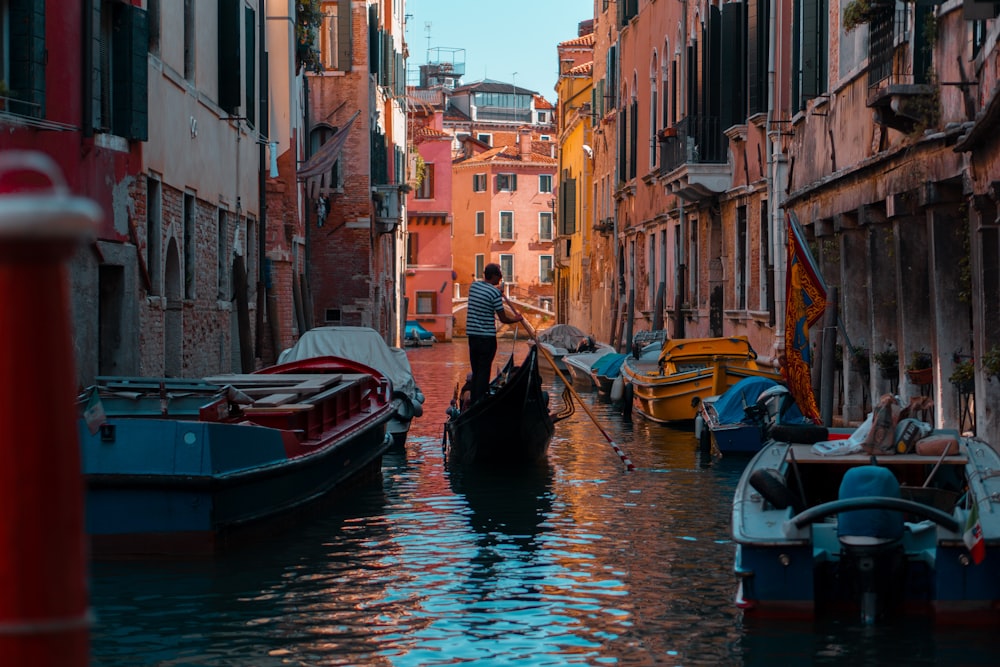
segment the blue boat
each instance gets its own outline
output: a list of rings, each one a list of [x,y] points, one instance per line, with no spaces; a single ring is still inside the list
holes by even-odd
[[[812,424],[801,413],[788,392],[779,382],[767,377],[750,376],[738,381],[723,394],[705,398],[701,403],[695,425],[695,434],[698,439],[709,438],[707,446],[722,454],[751,454],[757,452],[765,438],[767,429],[779,424],[802,426]],[[816,429],[818,439],[825,439],[826,430]],[[770,399],[760,400],[767,394],[771,394]]]
[[[943,430],[917,441],[912,452],[875,456],[865,451],[831,456],[815,446],[770,439],[748,463],[734,493],[731,529],[736,546],[735,571],[739,583],[734,602],[750,617],[808,617],[845,614],[870,625],[908,615],[924,615],[940,623],[1000,624],[1000,475],[1000,457],[988,443]]]
[[[353,485],[381,474],[381,457],[392,443],[385,426],[394,413],[391,382],[382,374],[357,362],[335,357],[319,357],[269,368],[267,374],[221,375],[202,379],[102,377],[81,395],[80,439],[86,488],[86,525],[94,556],[207,554],[273,529],[322,501],[338,498]]]

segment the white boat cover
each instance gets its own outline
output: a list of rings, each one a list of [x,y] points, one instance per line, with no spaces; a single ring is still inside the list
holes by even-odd
[[[281,352],[277,363],[282,363],[320,356],[338,356],[368,365],[389,377],[394,390],[402,393],[414,401],[423,404],[423,396],[415,382],[406,353],[403,349],[390,347],[376,330],[368,327],[354,326],[327,326],[311,329],[305,333],[294,346]]]

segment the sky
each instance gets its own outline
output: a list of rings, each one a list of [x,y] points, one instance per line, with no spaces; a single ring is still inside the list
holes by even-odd
[[[510,83],[539,93],[553,103],[556,99],[554,88],[558,78],[557,44],[578,37],[578,23],[593,18],[593,0],[406,0],[405,11],[407,15],[406,36],[409,53],[408,68],[413,72],[427,62],[428,48],[464,49],[466,71],[462,82],[467,84],[487,78]],[[415,78],[408,83],[416,84]]]

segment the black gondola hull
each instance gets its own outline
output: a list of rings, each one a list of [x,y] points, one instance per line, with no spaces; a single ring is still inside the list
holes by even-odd
[[[446,423],[448,464],[453,465],[494,465],[509,466],[541,463],[546,460],[548,446],[554,432],[554,423],[548,409],[548,397],[542,388],[542,380],[538,368],[537,349],[532,346],[523,364],[512,372],[502,384],[503,372],[491,383],[491,393]]]

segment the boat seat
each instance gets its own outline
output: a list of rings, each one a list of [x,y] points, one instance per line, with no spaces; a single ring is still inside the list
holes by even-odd
[[[838,537],[843,545],[862,548],[897,542],[902,538],[905,526],[903,513],[895,510],[870,509],[841,512],[838,521]],[[879,497],[900,498],[900,487],[896,478],[888,468],[880,466],[865,465],[849,469],[843,477],[838,494],[839,499],[875,496]]]

